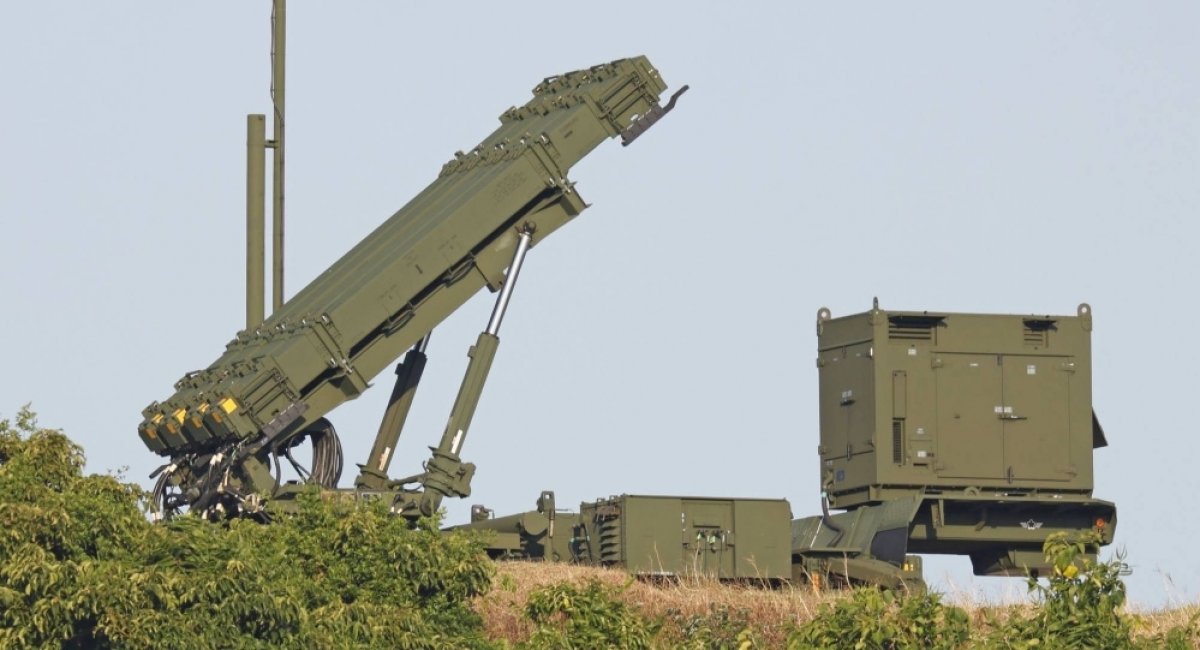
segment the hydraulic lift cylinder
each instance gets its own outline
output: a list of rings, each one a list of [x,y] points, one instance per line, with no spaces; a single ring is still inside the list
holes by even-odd
[[[468,430],[478,403],[499,343],[498,334],[522,265],[530,245],[532,234],[526,231],[521,233],[512,261],[485,332],[481,333],[476,344],[469,353],[471,359],[448,423],[437,450],[457,455]]]
[[[459,454],[478,404],[499,344],[498,333],[525,257],[531,244],[532,234],[529,230],[522,230],[513,258],[486,330],[480,333],[476,343],[468,353],[470,360],[450,416],[439,445],[431,449],[433,456],[426,464],[427,473],[424,483],[425,490],[420,503],[420,512],[428,517],[435,512],[443,496],[469,496],[474,467],[471,463],[462,463]]]

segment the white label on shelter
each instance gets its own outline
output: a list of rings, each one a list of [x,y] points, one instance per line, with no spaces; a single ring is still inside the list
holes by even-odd
[[[1037,373],[1037,369],[1036,365],[1030,364],[1031,365],[1027,365],[1027,375],[1036,375]]]

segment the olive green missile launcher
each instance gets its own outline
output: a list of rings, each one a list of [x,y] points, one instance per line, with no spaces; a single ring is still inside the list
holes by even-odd
[[[324,415],[367,389],[369,381],[405,354],[396,388],[373,449],[356,482],[359,489],[395,493],[398,512],[432,514],[443,496],[468,494],[474,467],[458,456],[498,343],[497,333],[525,252],[587,208],[567,175],[571,167],[607,138],[620,136],[628,145],[674,106],[675,97],[664,107],[657,101],[667,85],[645,57],[636,57],[548,78],[534,88],[531,100],[500,115],[501,126],[470,151],[456,153],[428,187],[258,326],[240,332],[214,364],[181,378],[173,395],[146,407],[138,433],[149,449],[170,459],[159,474],[158,499],[168,511],[187,507],[212,514],[260,512],[263,497],[281,498],[280,459],[291,460],[291,448],[305,438],[313,442],[315,458],[306,478],[326,488],[334,488],[341,473],[340,447]],[[432,329],[483,287],[501,293],[491,319],[469,354],[472,360],[442,439],[420,475],[392,482],[386,472],[424,363],[424,346]]]
[[[533,99],[500,115],[501,126],[473,150],[456,153],[428,187],[267,319],[248,309],[249,325],[211,366],[184,375],[169,398],[146,407],[138,433],[146,446],[169,460],[158,470],[153,501],[165,516],[187,509],[210,517],[243,516],[266,520],[303,489],[314,485],[353,498],[386,500],[397,514],[413,518],[435,513],[443,497],[468,497],[475,467],[460,455],[499,343],[498,332],[528,251],[587,207],[566,175],[572,166],[607,138],[619,136],[628,145],[671,110],[685,86],[660,106],[666,84],[643,56],[548,78],[535,88]],[[821,515],[795,520],[783,499],[625,495],[581,503],[577,512],[558,510],[553,492],[543,492],[534,511],[501,518],[478,505],[467,528],[493,531],[491,555],[623,567],[640,576],[706,575],[724,579],[811,580],[921,587],[921,553],[968,555],[980,575],[1010,575],[1045,569],[1040,546],[1051,532],[1097,531],[1102,544],[1111,543],[1117,518],[1114,504],[1093,498],[1092,451],[1106,442],[1091,404],[1091,308],[1082,304],[1073,316],[1022,316],[886,311],[876,304],[870,312],[834,319],[827,309],[818,313]],[[432,329],[484,287],[499,294],[490,320],[468,353],[469,364],[442,436],[418,474],[394,479],[387,472],[427,360],[425,351]],[[368,382],[400,358],[393,391],[369,455],[350,489],[338,489],[343,464],[339,440],[326,414],[369,388]],[[262,124],[249,120],[248,166],[261,168]],[[307,469],[291,453],[305,440],[313,446]],[[302,481],[283,482],[282,463],[294,466]],[[252,198],[262,195],[253,179],[248,186],[248,223]],[[251,285],[247,304],[261,303],[261,294]]]

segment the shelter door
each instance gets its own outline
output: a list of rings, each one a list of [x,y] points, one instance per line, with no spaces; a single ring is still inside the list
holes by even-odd
[[[1069,372],[1062,370],[1060,358],[1042,357],[1004,356],[1002,360],[1003,388],[1003,412],[1000,419],[1003,423],[1004,453],[1006,478],[1013,480],[1025,479],[1042,480],[1069,480],[1073,473],[1070,463]]]
[[[937,404],[938,475],[950,478],[999,479],[1005,476],[1003,425],[996,412],[1002,393],[1002,376],[999,356],[994,355],[942,354],[936,360]]]

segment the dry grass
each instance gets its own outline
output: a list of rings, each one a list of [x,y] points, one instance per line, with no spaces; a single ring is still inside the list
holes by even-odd
[[[697,578],[671,582],[632,581],[625,571],[564,564],[514,561],[499,563],[494,588],[473,604],[483,618],[487,637],[516,643],[527,639],[533,630],[523,611],[529,593],[541,587],[565,582],[581,586],[596,580],[621,590],[621,599],[646,616],[668,621],[662,633],[669,639],[681,633],[679,627],[694,618],[701,619],[712,616],[714,612],[728,612],[755,631],[763,647],[782,647],[790,627],[812,620],[822,604],[841,598],[840,592],[826,590],[816,591],[807,586],[766,589],[750,585],[725,584],[713,580]],[[1027,614],[1033,606],[1020,598],[1009,604],[988,604],[969,594],[951,593],[945,598],[946,602],[965,608],[970,615],[973,630],[983,633],[1019,614]],[[1200,603],[1157,611],[1131,611],[1137,636],[1148,637],[1164,633],[1173,627],[1186,625],[1200,619]]]
[[[540,587],[563,582],[582,585],[594,580],[622,590],[620,598],[645,616],[678,621],[709,617],[715,612],[729,612],[755,630],[767,647],[777,647],[783,643],[791,626],[812,619],[821,604],[838,597],[835,592],[813,590],[807,587],[787,587],[767,589],[751,585],[727,584],[710,579],[694,578],[677,581],[650,581],[634,580],[623,570],[537,562],[503,562],[498,564],[497,578],[492,591],[476,601],[475,607],[484,619],[487,636],[516,642],[528,638],[532,628],[522,612],[530,592]],[[669,636],[673,633],[669,628],[663,632]]]
[[[1191,626],[1200,620],[1200,604],[1192,604],[1158,611],[1139,611],[1135,610],[1131,613],[1135,618],[1135,634],[1139,636],[1151,636],[1162,635],[1172,628]],[[1192,645],[1196,648],[1200,648],[1200,639]]]
[[[1023,583],[1011,590],[990,599],[978,593],[959,588],[952,584],[949,593],[945,594],[944,602],[962,608],[969,613],[973,633],[982,635],[995,628],[1002,628],[1015,618],[1031,616],[1036,607],[1031,601]],[[1184,604],[1175,599],[1168,599],[1168,606],[1162,609],[1155,610],[1134,606],[1126,606],[1123,615],[1131,622],[1135,641],[1163,637],[1172,628],[1196,628],[1200,620],[1200,604]],[[1200,650],[1200,638],[1192,644],[1195,649]]]

